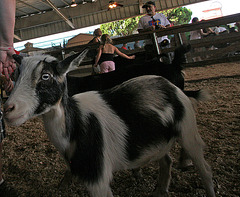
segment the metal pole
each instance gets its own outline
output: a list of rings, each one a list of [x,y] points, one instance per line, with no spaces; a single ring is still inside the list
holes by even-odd
[[[152,35],[153,37],[152,41],[153,39],[153,44],[155,47],[158,55],[160,55],[161,52],[158,44],[156,32],[155,31]]]

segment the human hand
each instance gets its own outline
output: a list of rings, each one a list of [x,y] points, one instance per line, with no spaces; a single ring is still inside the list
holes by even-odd
[[[8,47],[0,47],[0,74],[4,73],[3,74],[7,77],[6,78],[8,81],[10,76],[16,68],[15,60],[12,57],[13,54],[15,54],[15,52],[12,47],[6,48]]]
[[[166,27],[162,25],[159,25],[160,30],[161,29],[165,29]]]
[[[130,56],[129,55],[130,59],[135,59],[136,56],[134,55]]]
[[[4,83],[4,90],[7,92],[11,92],[14,86],[13,82],[9,77],[9,80],[6,80]]]
[[[151,26],[147,29],[150,31],[154,31],[155,30],[155,26],[153,26],[155,25]]]

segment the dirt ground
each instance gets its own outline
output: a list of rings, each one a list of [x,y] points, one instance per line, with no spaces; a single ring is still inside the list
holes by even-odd
[[[186,89],[191,90],[195,90],[201,88],[209,89],[213,98],[209,101],[199,104],[198,108],[197,117],[199,131],[207,146],[205,150],[205,157],[212,168],[217,197],[236,197],[240,196],[240,159],[239,155],[240,141],[240,62],[213,65],[205,67],[189,68],[185,68],[186,80]],[[80,182],[74,181],[66,188],[62,190],[58,190],[58,185],[64,174],[66,166],[63,160],[48,139],[44,131],[42,122],[38,117],[25,123],[19,127],[7,127],[8,136],[4,140],[3,163],[4,176],[8,185],[16,195],[12,196],[36,197],[41,196],[70,196],[89,197],[86,189]],[[115,197],[145,197],[150,196],[155,187],[158,167],[156,163],[152,163],[142,169],[143,176],[138,179],[133,178],[131,171],[122,171],[115,174],[112,186],[113,193]],[[194,168],[184,171],[177,168],[179,152],[179,147],[176,143],[175,147],[171,152],[173,160],[172,178],[169,190],[170,197],[183,197],[206,196],[198,174]]]

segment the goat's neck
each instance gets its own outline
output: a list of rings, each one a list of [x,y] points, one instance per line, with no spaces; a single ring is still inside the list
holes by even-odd
[[[64,106],[60,100],[58,103],[53,106],[49,112],[43,115],[43,120],[46,132],[49,138],[54,145],[60,152],[63,155],[68,147],[69,145],[69,137],[66,131],[65,115],[65,111]]]

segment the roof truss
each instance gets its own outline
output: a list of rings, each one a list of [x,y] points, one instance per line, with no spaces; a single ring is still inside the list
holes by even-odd
[[[15,35],[19,37],[23,40],[31,39],[43,36],[64,32],[69,31],[73,29],[77,29],[123,19],[140,15],[144,13],[144,10],[140,7],[148,0],[115,0],[125,6],[119,7],[108,11],[109,0],[74,0],[79,4],[77,7],[71,8],[70,5],[72,0],[17,0],[16,12]],[[156,6],[158,11],[200,2],[207,0],[155,0]]]

